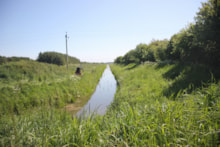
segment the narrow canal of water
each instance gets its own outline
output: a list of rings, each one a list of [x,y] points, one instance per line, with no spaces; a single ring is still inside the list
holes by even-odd
[[[106,111],[108,106],[110,105],[114,98],[117,88],[117,83],[115,78],[110,69],[109,65],[107,65],[106,69],[105,69],[99,82],[97,86],[95,91],[88,102],[76,115],[79,116],[84,114],[85,112],[87,116],[89,113],[93,113],[101,115],[104,115]]]

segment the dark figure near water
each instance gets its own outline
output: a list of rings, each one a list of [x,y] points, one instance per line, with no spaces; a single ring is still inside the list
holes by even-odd
[[[79,67],[77,67],[75,74],[77,75],[81,75],[81,68]]]

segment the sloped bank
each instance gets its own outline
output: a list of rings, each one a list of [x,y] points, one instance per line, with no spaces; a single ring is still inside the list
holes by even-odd
[[[78,65],[70,65],[70,70],[67,72],[66,67],[49,64],[41,63],[34,61],[20,61],[18,62],[11,62],[0,66],[0,72],[4,72],[5,76],[0,79],[1,88],[0,89],[0,115],[9,114],[11,113],[20,114],[34,107],[48,106],[53,107],[59,108],[63,107],[67,103],[73,103],[83,97],[90,96],[95,89],[95,87],[99,80],[106,65],[100,64],[82,64],[84,74],[81,76],[75,76],[75,70]]]

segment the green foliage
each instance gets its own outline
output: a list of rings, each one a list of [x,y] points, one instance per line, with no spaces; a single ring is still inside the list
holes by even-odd
[[[134,63],[139,63],[140,62],[139,58],[136,57],[138,56],[136,51],[134,50],[132,50],[128,52],[124,57],[124,62],[125,64]]]
[[[154,42],[151,43],[156,45],[153,46],[155,46],[155,50],[154,48],[155,52],[155,57],[157,61],[163,61],[167,59],[166,51],[169,41],[165,39],[166,40],[160,40],[162,41],[158,40]]]
[[[62,65],[66,64],[66,55],[60,53],[54,52],[46,52],[42,53],[39,53],[39,55],[37,61],[41,62],[50,63],[58,65]],[[78,59],[74,57],[68,56],[68,62],[74,64],[81,62],[78,60],[80,59]]]
[[[202,9],[201,7],[195,18],[195,24],[191,24],[185,29],[174,35],[171,39],[169,44],[167,48],[167,54],[170,59],[171,59],[196,63],[200,63],[215,66],[220,66],[220,58],[219,60],[220,54],[220,49],[219,51],[220,43],[219,44],[220,40],[219,41],[220,35],[220,14],[219,16],[220,9],[219,2],[216,0],[210,0],[207,2],[202,4]]]
[[[1,65],[0,66],[0,82],[2,82],[5,84],[10,84],[16,82],[38,82],[38,80],[41,81],[51,80],[57,78],[65,73],[66,73],[65,67],[58,67],[57,65],[53,65],[41,63],[31,60],[30,61],[26,61],[22,60],[22,61],[15,62],[11,62]],[[50,76],[48,76],[48,73],[50,73]],[[0,87],[3,86],[2,84]]]
[[[161,61],[166,59],[166,55],[165,52],[169,41],[165,39],[163,40],[152,40],[150,44],[149,43],[148,47],[150,50],[154,55],[154,56],[151,57],[154,58],[154,59],[149,60],[152,61]]]
[[[164,60],[167,58],[166,55],[166,49],[168,44],[168,40],[163,40],[161,41],[157,40],[153,40],[149,45],[145,44],[141,44],[137,45],[135,49],[130,51],[123,56],[116,58],[114,62],[118,64],[123,64],[127,65],[133,63],[134,63],[138,64],[143,63],[147,61],[155,62],[156,60],[159,61]]]
[[[220,83],[214,83],[214,75],[208,83],[203,83],[203,86],[195,88],[190,93],[184,92],[179,92],[174,101],[171,97],[163,95],[163,90],[167,88],[183,76],[178,76],[178,70],[180,74],[184,70],[189,70],[189,65],[180,66],[175,64],[171,65],[150,63],[150,64],[141,65],[131,68],[133,64],[127,66],[111,65],[111,68],[117,79],[120,86],[118,89],[113,102],[104,116],[100,116],[92,114],[87,117],[74,117],[65,111],[62,111],[53,107],[39,107],[21,115],[8,115],[0,117],[0,145],[3,146],[206,146],[219,146],[220,112]],[[196,70],[197,76],[202,77],[200,72]],[[164,77],[169,73],[171,78]],[[198,67],[204,71],[206,67]],[[177,73],[173,73],[175,70]]]
[[[126,65],[132,63],[140,64],[146,61],[160,61],[171,60],[176,61],[196,63],[203,64],[211,66],[219,67],[220,65],[220,22],[220,2],[217,0],[209,0],[205,3],[202,3],[202,7],[199,10],[195,19],[195,23],[190,24],[186,28],[181,30],[180,32],[173,35],[170,40],[153,40],[150,44],[146,45],[147,44],[141,44],[137,45],[136,49],[127,53],[124,57],[117,58],[114,63],[122,64]]]
[[[123,56],[116,58],[114,62],[118,64],[123,64],[127,65],[133,63],[134,63],[138,64],[143,63],[147,61],[155,62],[156,60],[158,61],[167,59],[166,58],[166,53],[165,53],[168,42],[167,40],[163,40],[161,41],[157,40],[153,40],[149,45],[145,44],[141,44],[137,45],[135,49],[130,51]]]
[[[138,45],[137,45],[135,50],[137,54],[137,57],[140,61],[141,64],[143,62],[146,61],[146,57],[149,51],[148,48],[149,47],[145,44],[140,44]]]
[[[12,62],[24,60],[29,61],[30,59],[26,57],[8,57],[0,56],[0,65],[3,64],[10,62]]]
[[[196,22],[195,26],[192,29],[193,34],[194,32],[194,40],[198,41],[196,45],[202,49],[202,50],[205,54],[205,59],[204,59],[200,62],[204,62],[204,60],[207,60],[208,64],[215,65],[220,65],[220,58],[219,60],[220,54],[220,49],[219,51],[220,45],[220,2],[217,0],[210,0],[206,3],[203,3],[202,8],[200,8],[200,10],[195,18]]]
[[[220,83],[217,84],[213,83],[211,76],[206,76],[211,73],[206,67],[198,65],[186,65],[176,64],[172,65],[162,64],[149,64],[138,66],[127,71],[127,67],[121,66],[111,66],[113,73],[115,74],[120,86],[115,96],[114,102],[111,106],[111,110],[114,110],[115,114],[118,118],[118,123],[121,124],[121,133],[115,133],[116,138],[123,138],[121,143],[124,142],[129,146],[205,146],[217,146],[219,143],[219,134],[220,122],[218,121],[219,117],[220,99]],[[163,92],[168,88],[170,91],[170,95],[167,95]],[[183,83],[179,81],[183,79]]]
[[[40,63],[35,61],[20,61],[18,62],[11,62],[0,66],[0,116],[4,114],[13,113],[19,114],[33,107],[44,106],[55,106],[58,108],[63,107],[67,103],[71,103],[77,100],[77,99],[91,95],[94,90],[103,70],[105,66],[101,64],[81,64],[84,70],[82,76],[75,76],[75,70],[78,65],[71,65],[70,68],[71,70],[67,71],[65,66],[59,66],[51,64]]]
[[[124,62],[123,59],[123,58],[124,57],[120,56],[118,57],[114,60],[114,64],[115,63],[119,64]]]
[[[118,57],[114,62],[127,65],[111,65],[112,71],[117,79],[118,89],[113,102],[104,116],[100,116],[92,114],[87,117],[73,117],[65,111],[59,109],[66,103],[76,101],[78,96],[85,95],[92,92],[104,68],[103,66],[89,65],[84,65],[84,75],[79,78],[64,70],[64,67],[55,65],[41,64],[42,68],[46,67],[54,70],[41,72],[40,74],[35,74],[28,71],[24,65],[24,71],[19,64],[25,64],[25,61],[12,62],[1,65],[0,74],[0,110],[0,146],[211,146],[220,146],[220,95],[219,68],[210,68],[210,66],[219,66],[220,62],[219,37],[219,20],[220,5],[218,0],[210,0],[203,4],[195,18],[195,22],[171,37],[170,41],[153,41],[149,44],[139,44],[135,49],[130,51],[122,57]],[[160,61],[160,64],[152,63],[139,64],[146,61]],[[168,60],[182,61],[174,64]],[[50,76],[43,76],[45,72],[50,73]],[[39,69],[36,62],[35,68]]]

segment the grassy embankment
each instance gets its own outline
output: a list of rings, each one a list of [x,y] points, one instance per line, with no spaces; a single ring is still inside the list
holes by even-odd
[[[129,67],[112,66],[113,71],[117,77],[120,87],[113,103],[112,108],[116,109],[117,115],[122,133],[120,141],[121,143],[125,142],[130,145],[153,146],[168,146],[172,145],[177,146],[183,146],[217,146],[220,142],[220,84],[215,82],[214,78],[211,72],[215,72],[201,65],[185,65],[180,63],[171,65],[163,64],[157,64],[141,65],[135,68]]]
[[[67,71],[65,66],[59,66],[51,64],[40,63],[35,61],[27,61],[9,62],[0,66],[0,115],[11,113],[19,114],[26,110],[30,109],[34,107],[43,106],[54,106],[58,108],[64,107],[63,106],[68,103],[73,103],[77,100],[82,98],[87,97],[92,94],[105,67],[105,65],[91,64],[82,64],[83,72],[83,76],[76,76],[75,71],[76,67],[80,65],[74,64],[69,66],[69,71]]]
[[[112,70],[118,81],[119,86],[113,102],[105,116],[99,116],[91,115],[87,118],[73,118],[64,111],[59,111],[56,109],[48,109],[48,111],[42,111],[45,109],[40,109],[33,114],[15,115],[10,115],[1,119],[0,138],[1,145],[10,146],[32,146],[102,146],[193,146],[218,146],[220,138],[220,105],[219,101],[220,97],[220,83],[214,81],[208,68],[197,65],[187,65],[175,64],[171,65],[163,64],[147,64],[138,66],[133,68],[132,65],[126,66],[111,65]]]

